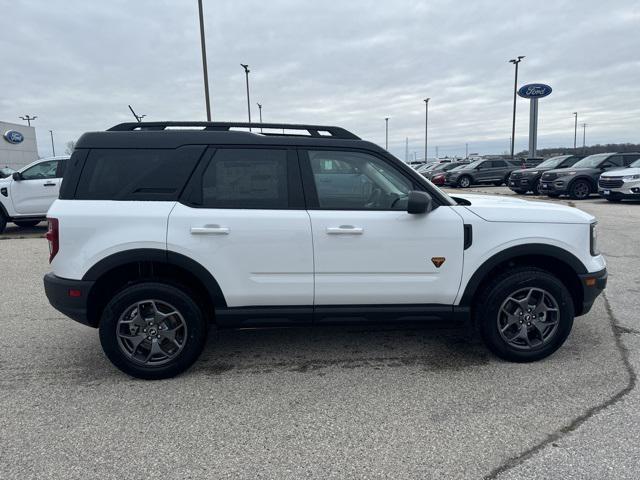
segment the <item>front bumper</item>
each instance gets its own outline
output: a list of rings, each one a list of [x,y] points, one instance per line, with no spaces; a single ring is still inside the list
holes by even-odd
[[[541,193],[549,193],[558,195],[567,193],[567,188],[569,183],[570,182],[558,179],[550,181],[542,179],[540,183],[539,189]]]
[[[528,190],[533,188],[535,184],[535,180],[532,176],[531,178],[527,177],[521,177],[514,179],[510,178],[508,182],[508,186],[511,190],[515,191]]]
[[[51,305],[57,310],[72,319],[78,322],[89,326],[96,327],[88,318],[88,299],[89,293],[94,283],[93,281],[70,280],[58,277],[51,273],[47,273],[44,277],[44,286],[46,295]]]
[[[640,200],[640,192],[636,193],[628,189],[624,189],[627,191],[621,191],[621,189],[605,189],[599,186],[598,194],[604,198],[609,198],[617,200],[627,199],[634,200]],[[640,187],[636,187],[636,188],[640,190]]]
[[[601,271],[579,275],[581,284],[583,291],[583,296],[582,309],[578,312],[576,312],[576,316],[584,315],[589,312],[597,296],[606,288],[608,276],[606,268]]]

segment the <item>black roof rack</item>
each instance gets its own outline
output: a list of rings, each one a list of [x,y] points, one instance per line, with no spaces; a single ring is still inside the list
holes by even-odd
[[[255,129],[254,133],[271,136],[307,136],[323,138],[361,140],[359,137],[343,128],[334,126],[306,125],[291,124],[269,123],[227,122],[178,121],[167,121],[165,122],[129,122],[116,125],[108,129],[108,131],[153,131],[164,130],[170,127],[195,127],[207,131],[228,131],[232,128],[238,127]],[[268,132],[258,131],[258,129],[281,129],[306,131],[309,135],[301,135],[273,132]],[[326,132],[324,135],[320,132]]]

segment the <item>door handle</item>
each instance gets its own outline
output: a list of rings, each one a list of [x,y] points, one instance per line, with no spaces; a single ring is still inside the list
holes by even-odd
[[[43,185],[43,186],[48,187],[52,186],[56,186],[56,183],[46,183],[44,184]]]
[[[190,227],[191,234],[204,234],[221,235],[225,235],[229,234],[229,228],[225,227],[217,226],[205,226],[201,227]]]
[[[350,225],[342,225],[338,227],[327,227],[326,231],[328,235],[329,234],[352,234],[359,235],[363,234],[364,230],[363,228]]]

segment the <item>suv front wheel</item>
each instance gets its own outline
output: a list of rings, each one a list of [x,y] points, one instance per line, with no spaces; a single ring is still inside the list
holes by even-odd
[[[574,308],[571,295],[563,283],[550,273],[533,267],[523,267],[504,273],[489,284],[480,297],[482,301],[476,308],[476,324],[485,343],[492,352],[503,359],[518,362],[529,362],[539,360],[552,354],[564,343],[572,328],[574,316]]]
[[[207,335],[207,324],[203,313],[191,296],[184,291],[171,285],[161,283],[149,282],[132,285],[122,290],[108,303],[103,312],[99,328],[100,341],[106,355],[113,364],[124,372],[134,377],[146,379],[160,379],[172,377],[188,369],[199,356],[205,344]]]
[[[463,188],[467,188],[470,187],[471,183],[471,179],[468,175],[464,175],[460,177],[457,183],[459,187]]]

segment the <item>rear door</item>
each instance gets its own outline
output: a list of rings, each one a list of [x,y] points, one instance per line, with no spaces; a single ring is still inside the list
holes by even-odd
[[[269,306],[313,306],[313,259],[310,218],[305,210],[298,164],[295,149],[279,148],[234,148],[226,147],[210,150],[194,173],[181,201],[174,208],[169,218],[167,242],[168,250],[183,254],[204,266],[218,282],[228,307]]]
[[[53,202],[58,196],[65,162],[61,160],[47,160],[39,163],[23,171],[21,180],[13,180],[11,184],[11,197],[15,211],[20,215],[45,215],[47,211]]]

